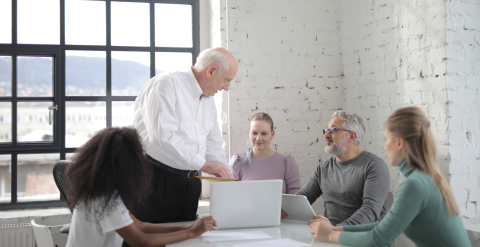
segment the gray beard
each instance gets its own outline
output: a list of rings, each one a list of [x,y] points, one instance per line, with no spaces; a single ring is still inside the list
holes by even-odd
[[[343,154],[347,149],[347,143],[348,135],[346,135],[344,139],[341,140],[337,145],[335,142],[333,146],[328,146],[328,144],[325,148],[325,151],[329,154],[336,156]]]

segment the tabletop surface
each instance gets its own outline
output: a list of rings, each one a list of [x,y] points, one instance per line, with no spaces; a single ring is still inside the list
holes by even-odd
[[[282,220],[280,226],[276,227],[256,228],[227,229],[213,231],[212,233],[234,232],[251,231],[262,231],[274,238],[270,239],[245,240],[241,241],[219,242],[210,243],[205,240],[203,236],[196,238],[173,244],[167,245],[167,247],[226,247],[235,244],[266,241],[277,239],[283,239],[287,238],[309,244],[315,247],[337,247],[345,245],[330,243],[325,243],[313,238],[310,233],[310,228],[308,224],[303,222],[298,222]],[[161,225],[182,225],[190,222],[178,222],[176,223],[165,223]]]

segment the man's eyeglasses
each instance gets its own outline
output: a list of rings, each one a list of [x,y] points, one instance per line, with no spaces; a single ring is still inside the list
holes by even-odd
[[[331,135],[334,135],[335,134],[337,130],[342,130],[350,132],[353,132],[350,130],[344,129],[336,127],[330,127],[332,128],[323,129],[323,133],[324,135],[328,132],[330,132]]]

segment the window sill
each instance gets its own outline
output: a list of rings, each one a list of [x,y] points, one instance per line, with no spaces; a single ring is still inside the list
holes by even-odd
[[[71,220],[71,213],[69,209],[65,207],[59,208],[37,209],[10,210],[6,211],[0,211],[0,225],[12,224],[29,223],[33,219],[40,224],[55,225],[59,225],[69,223]]]
[[[68,208],[64,207],[58,207],[60,208],[36,209],[28,209],[14,210],[0,211],[0,225],[27,223],[29,223],[33,218],[38,224],[55,225],[59,225],[69,223],[71,220],[71,214]],[[210,206],[210,201],[206,200],[200,200],[197,212],[199,214],[208,214]]]

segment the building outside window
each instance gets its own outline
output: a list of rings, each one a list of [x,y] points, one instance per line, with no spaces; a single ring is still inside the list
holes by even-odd
[[[43,207],[65,205],[53,180],[52,171],[54,163],[61,159],[70,159],[74,151],[100,130],[108,126],[128,126],[132,124],[134,100],[142,86],[149,78],[164,71],[185,69],[192,65],[199,52],[199,13],[198,0],[119,0],[113,1],[83,0],[0,0],[0,209]]]

